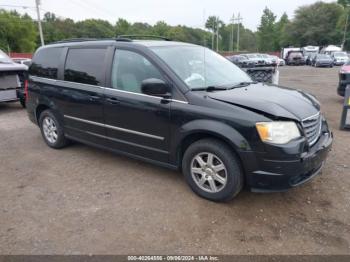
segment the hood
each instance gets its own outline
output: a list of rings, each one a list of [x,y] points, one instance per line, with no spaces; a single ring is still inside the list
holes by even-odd
[[[0,63],[0,72],[17,71],[24,71],[28,70],[28,68],[27,66],[22,64],[18,64],[14,62],[10,63]]]
[[[236,88],[231,90],[209,93],[208,97],[217,100],[246,108],[251,110],[263,112],[277,117],[293,119],[299,121],[316,114],[319,112],[320,108],[318,101],[312,96],[302,91],[273,85],[268,85],[260,83],[252,84],[246,87]]]

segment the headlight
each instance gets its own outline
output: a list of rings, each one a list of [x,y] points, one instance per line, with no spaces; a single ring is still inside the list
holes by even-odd
[[[275,122],[262,122],[256,123],[256,127],[260,137],[263,142],[271,143],[276,144],[285,144],[296,138],[297,138],[301,136],[298,128],[295,122],[289,121],[277,121]]]

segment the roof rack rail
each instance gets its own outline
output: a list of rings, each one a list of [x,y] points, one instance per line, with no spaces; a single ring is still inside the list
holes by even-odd
[[[118,40],[121,39],[130,39],[128,40],[137,39],[142,39],[146,38],[155,39],[160,39],[166,41],[171,41],[171,39],[169,38],[164,37],[160,36],[152,35],[118,35],[116,39]]]
[[[52,44],[61,43],[77,42],[90,41],[95,41],[99,39],[96,38],[72,38],[68,39],[65,39],[53,42]]]

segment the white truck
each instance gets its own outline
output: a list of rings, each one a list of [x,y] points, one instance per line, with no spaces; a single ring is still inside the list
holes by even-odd
[[[295,52],[302,51],[301,48],[291,47],[287,47],[289,48],[283,48],[281,52],[281,58],[285,60],[286,60],[289,53],[295,51]]]
[[[318,54],[320,50],[320,47],[318,46],[306,46],[302,48],[302,51],[305,58],[309,57],[311,55]]]
[[[333,45],[329,45],[321,49],[320,53],[325,54],[331,55],[335,52],[341,52],[342,50],[342,48],[338,46]]]

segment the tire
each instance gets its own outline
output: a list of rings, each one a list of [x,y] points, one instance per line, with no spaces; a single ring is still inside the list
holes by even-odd
[[[182,170],[185,178],[191,189],[199,196],[212,201],[219,202],[225,202],[232,199],[242,190],[244,181],[243,174],[240,163],[235,154],[226,144],[219,140],[213,139],[204,139],[196,142],[189,146],[184,155],[182,162]],[[208,160],[211,153],[213,161]],[[202,161],[198,161],[199,157]]]
[[[39,120],[39,124],[41,131],[42,137],[43,135],[44,140],[48,146],[55,149],[59,149],[64,147],[68,144],[69,140],[65,137],[62,125],[61,124],[58,120],[58,119],[55,115],[51,110],[44,110],[40,115]]]
[[[26,108],[26,102],[24,98],[21,98],[19,101],[22,107],[25,108]]]

